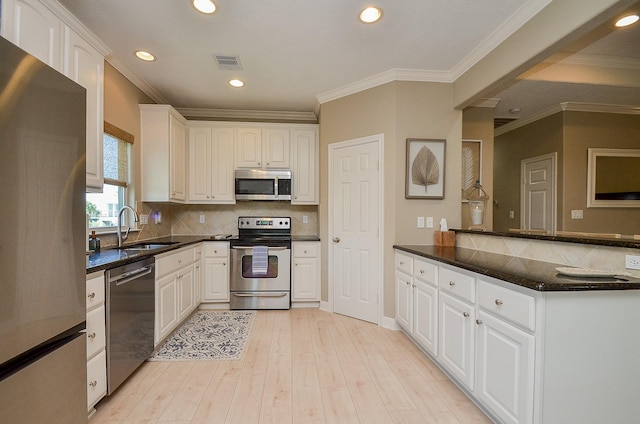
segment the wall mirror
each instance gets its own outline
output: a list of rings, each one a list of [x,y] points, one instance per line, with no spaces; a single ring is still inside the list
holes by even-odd
[[[587,207],[631,207],[640,208],[640,149],[618,149],[588,148],[588,184]]]
[[[498,150],[498,138],[509,132],[511,144],[520,142],[539,147],[541,143],[555,144],[548,152],[531,149],[530,157],[547,153],[558,152],[560,177],[557,192],[557,224],[553,236],[568,231],[590,238],[598,238],[598,234],[621,234],[623,239],[640,234],[640,200],[628,199],[600,200],[590,196],[588,149],[613,149],[640,150],[640,48],[640,23],[621,30],[613,28],[612,21],[619,13],[602,23],[584,36],[568,44],[519,76],[503,91],[493,93],[490,97],[498,101],[494,109],[495,140],[493,199],[498,202],[493,211],[493,232],[508,232],[510,228],[522,228],[519,213],[519,175],[498,176],[495,171],[505,163],[520,163],[521,158],[513,158]],[[640,158],[612,158],[606,160],[626,162],[625,166],[640,168]],[[537,126],[527,140],[517,140],[520,128]],[[498,193],[500,184],[513,186],[505,196]],[[611,128],[625,132],[623,136],[612,135]],[[630,9],[640,12],[640,2],[636,2]],[[531,135],[544,133],[544,141]],[[607,119],[609,128],[602,128],[601,123]],[[595,166],[601,169],[608,165],[600,164],[602,157]],[[616,178],[621,178],[622,171],[616,171]],[[514,198],[516,205],[507,205]],[[636,170],[635,181],[640,181]],[[617,170],[623,165],[615,164]],[[629,191],[639,191],[632,187]]]

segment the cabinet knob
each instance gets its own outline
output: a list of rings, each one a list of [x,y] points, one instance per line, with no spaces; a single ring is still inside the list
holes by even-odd
[[[414,284],[412,284],[412,287],[414,288],[417,286]]]
[[[94,297],[96,296],[95,292],[92,292],[90,293],[86,296],[90,299],[96,298]]]
[[[334,237],[333,240],[334,243],[338,243],[340,242],[340,238],[338,237]]]
[[[476,319],[476,324],[479,325],[483,324],[483,321],[479,319]]]
[[[497,306],[501,306],[503,303],[503,301],[499,299],[497,299],[496,298],[495,303]]]
[[[267,162],[267,166],[271,165],[269,164],[271,163]]]
[[[304,250],[304,254],[307,254],[307,252],[308,251]]]
[[[455,286],[455,282],[453,281],[449,281],[449,285],[452,287]]]
[[[96,333],[94,331],[93,333],[87,334],[87,337],[91,339],[94,339],[96,337]]]
[[[213,199],[215,199],[215,196],[213,195],[210,197]]]
[[[262,164],[259,162],[256,164],[259,166]]]
[[[470,317],[469,316],[469,313],[467,312],[463,312],[463,316],[466,318]]]
[[[400,265],[404,265],[404,262],[402,261],[399,262]]]
[[[94,380],[90,382],[89,385],[90,387],[95,388],[97,385],[97,380]]]
[[[420,274],[424,274],[425,272],[425,271],[421,269],[420,272]]]
[[[224,262],[221,264],[224,266],[226,266],[226,263]]]

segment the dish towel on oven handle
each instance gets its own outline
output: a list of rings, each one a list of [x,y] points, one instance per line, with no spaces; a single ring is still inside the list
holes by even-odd
[[[268,246],[254,246],[252,249],[252,274],[262,275],[267,274],[268,268]]]

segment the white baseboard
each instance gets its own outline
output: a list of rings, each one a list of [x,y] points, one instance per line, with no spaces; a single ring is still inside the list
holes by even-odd
[[[380,326],[384,328],[396,331],[401,330],[400,326],[399,326],[395,320],[395,318],[383,317]]]
[[[227,301],[227,303],[201,303],[198,307],[198,309],[203,310],[228,310],[230,309],[230,305]]]
[[[319,308],[320,304],[320,302],[314,301],[316,302],[311,301],[309,302],[293,302],[291,303],[291,307],[292,309],[296,308]]]
[[[319,309],[323,311],[332,313],[333,312],[332,307],[330,303],[325,301],[320,301],[320,305]]]

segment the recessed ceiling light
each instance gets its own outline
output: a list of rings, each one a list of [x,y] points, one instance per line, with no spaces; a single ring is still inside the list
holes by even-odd
[[[625,27],[631,25],[635,23],[640,19],[638,15],[634,14],[633,14],[626,16],[618,20],[615,25],[617,27]]]
[[[373,7],[368,7],[364,9],[360,12],[359,17],[360,21],[364,23],[373,23],[378,21],[382,16],[382,9],[371,6]]]
[[[135,55],[140,59],[144,61],[151,62],[156,60],[155,56],[152,54],[148,52],[140,50],[139,50],[135,52]]]
[[[238,79],[233,79],[229,81],[229,84],[234,87],[239,88],[244,86],[244,82]]]
[[[207,14],[211,14],[215,12],[216,10],[216,5],[210,0],[192,0],[192,4],[196,10],[197,10],[202,13]]]

